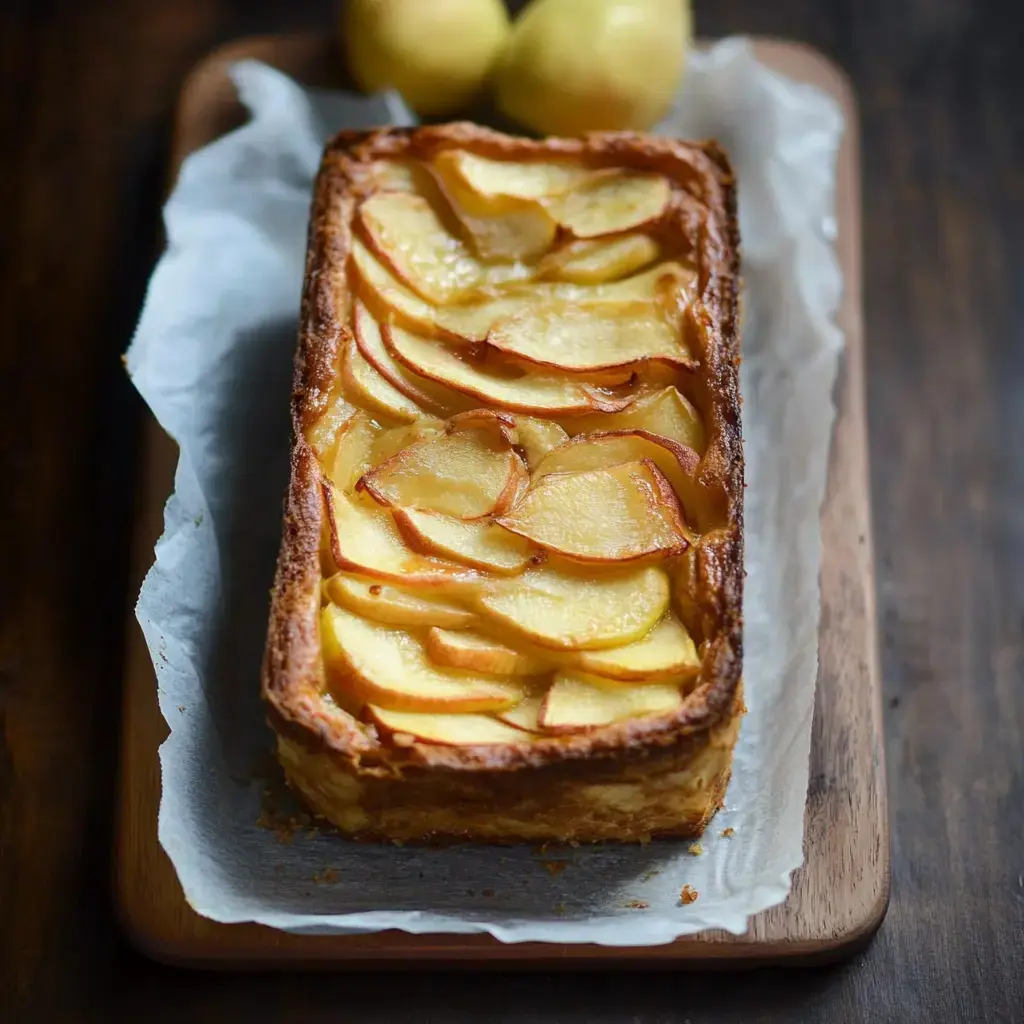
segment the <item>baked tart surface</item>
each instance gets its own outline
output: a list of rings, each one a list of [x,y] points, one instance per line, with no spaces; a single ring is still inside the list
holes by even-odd
[[[458,124],[338,135],[326,150],[315,188],[294,386],[291,472],[264,665],[263,693],[287,778],[316,812],[357,837],[405,840],[456,837],[493,841],[635,839],[699,835],[723,799],[742,711],[742,461],[738,383],[738,249],[734,186],[726,160],[716,147],[622,133],[535,142]]]

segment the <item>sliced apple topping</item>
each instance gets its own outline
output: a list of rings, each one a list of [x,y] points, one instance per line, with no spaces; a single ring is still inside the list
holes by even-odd
[[[355,340],[351,338],[345,352],[342,373],[342,377],[349,397],[360,405],[376,414],[402,422],[410,422],[423,414],[423,410],[412,400],[398,390],[380,374],[363,356],[356,345]]]
[[[479,746],[522,743],[527,738],[522,731],[485,714],[460,714],[422,713],[390,710],[370,704],[366,709],[371,720],[386,733],[405,735],[424,742],[448,746]]]
[[[614,411],[628,404],[629,398],[614,398],[589,385],[564,378],[537,374],[500,376],[498,372],[504,368],[461,358],[456,352],[435,340],[419,336],[395,325],[386,325],[383,331],[385,343],[397,360],[415,372],[498,407],[515,411],[564,415],[595,410]]]
[[[533,200],[510,194],[479,190],[463,170],[464,165],[475,158],[462,150],[447,150],[438,155],[432,166],[437,181],[461,223],[471,238],[476,251],[483,259],[512,261],[533,259],[547,251],[554,239],[558,225],[542,205]]]
[[[635,430],[578,436],[547,455],[532,473],[533,485],[549,474],[579,472],[615,465],[619,463],[648,459],[654,463],[668,481],[672,489],[682,502],[685,515],[702,507],[700,489],[695,477],[700,458],[693,450],[670,439],[641,430]]]
[[[601,651],[582,652],[576,656],[576,665],[587,673],[625,682],[640,683],[669,679],[678,680],[698,673],[701,663],[691,636],[679,620],[668,615],[643,638],[630,644]]]
[[[326,581],[324,588],[327,598],[348,610],[376,621],[399,626],[434,626],[449,629],[461,629],[475,624],[480,619],[476,614],[452,601],[423,591],[417,592],[387,584],[380,583],[341,573],[337,573]]]
[[[344,383],[339,379],[328,398],[325,409],[306,430],[306,439],[322,464],[329,464],[339,435],[344,427],[356,412],[356,407],[346,400],[344,393]]]
[[[574,240],[545,256],[538,267],[537,276],[542,278],[588,285],[610,282],[635,273],[656,260],[660,253],[660,246],[651,236],[643,234],[629,234],[604,238]]]
[[[525,199],[541,199],[562,194],[588,179],[595,172],[570,163],[496,161],[464,151],[448,151],[453,157],[452,166],[468,187],[480,195],[492,197],[501,196]]]
[[[464,396],[432,381],[418,376],[394,360],[387,350],[381,337],[380,326],[364,304],[357,300],[354,305],[353,311],[356,345],[364,359],[393,387],[421,408],[441,413],[446,413],[465,408],[468,402]]]
[[[559,673],[545,696],[539,719],[542,728],[557,733],[584,731],[611,725],[621,721],[656,715],[666,715],[678,712],[682,705],[682,697],[678,687],[664,683],[628,687],[603,685],[596,679],[569,673]]]
[[[464,519],[472,519],[503,512],[512,505],[526,481],[527,471],[523,461],[507,442],[487,429],[470,427],[465,429],[455,429],[411,445],[364,476],[357,485],[383,505],[422,509]]]
[[[445,424],[443,420],[428,416],[423,416],[411,423],[403,424],[383,430],[374,440],[367,469],[378,466],[404,449],[419,441],[436,437],[444,432]]]
[[[533,469],[549,451],[566,442],[569,436],[563,427],[552,421],[530,416],[521,415],[516,417],[516,423],[518,443],[526,458],[528,466]]]
[[[635,302],[587,306],[577,304],[537,305],[531,310],[497,322],[487,337],[487,343],[495,348],[539,366],[576,373],[626,366],[651,360],[663,361],[685,366],[692,364],[692,358],[683,342],[679,321],[666,315],[654,304]]]
[[[514,575],[523,571],[532,561],[532,548],[526,540],[485,519],[468,521],[413,508],[395,508],[394,513],[395,524],[410,547],[425,554],[450,559],[471,567],[500,575]]]
[[[706,447],[706,434],[701,416],[691,403],[673,385],[640,398],[618,413],[597,413],[574,418],[566,424],[572,434],[602,432],[606,433],[633,430],[643,430],[683,444],[698,453],[703,453]]]
[[[548,200],[547,207],[554,217],[577,238],[589,238],[621,232],[657,221],[664,213],[671,199],[671,188],[667,179],[661,175],[624,173],[613,170],[593,175],[564,194]]]
[[[522,264],[483,264],[461,240],[450,232],[430,202],[423,196],[402,192],[378,192],[362,203],[357,214],[362,234],[374,252],[402,282],[427,301],[441,305],[464,300],[484,288],[529,275],[529,268]]]
[[[374,578],[412,587],[425,586],[439,586],[475,580],[478,576],[466,567],[416,554],[407,548],[391,516],[387,511],[360,497],[347,495],[325,479],[324,491],[327,508],[331,551],[339,569],[352,571]]]
[[[372,454],[374,442],[380,432],[378,427],[365,412],[359,411],[340,429],[328,475],[335,485],[347,493],[352,490],[358,480],[372,464]]]
[[[321,618],[323,652],[332,691],[341,704],[368,703],[394,711],[469,712],[496,710],[512,706],[526,695],[524,690],[512,680],[501,680],[475,673],[458,672],[441,669],[430,661],[421,643],[407,632],[369,621],[333,603],[324,607]]]
[[[539,721],[545,695],[544,693],[536,693],[526,697],[512,708],[505,709],[494,713],[496,717],[518,729],[534,733],[542,731]]]
[[[643,637],[664,614],[669,602],[669,581],[662,569],[650,566],[631,572],[598,578],[572,575],[546,568],[532,570],[512,581],[496,581],[483,588],[477,599],[479,609],[499,623],[543,647],[558,650],[580,650],[601,649],[629,643]]]
[[[551,667],[551,663],[543,658],[519,651],[483,634],[467,630],[457,631],[440,628],[432,628],[427,632],[426,649],[431,659],[438,664],[470,671],[505,676],[524,676],[540,674]]]
[[[682,553],[688,545],[687,532],[679,502],[669,483],[651,460],[645,459],[582,472],[557,473],[544,476],[509,513],[496,519],[501,526],[548,550],[574,560],[598,562],[625,562],[656,555],[664,557]]]

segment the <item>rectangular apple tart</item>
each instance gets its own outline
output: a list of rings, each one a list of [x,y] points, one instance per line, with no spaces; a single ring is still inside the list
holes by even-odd
[[[723,799],[742,712],[742,457],[738,379],[738,247],[734,182],[718,147],[619,132],[533,142],[466,124],[339,134],[326,149],[314,192],[294,387],[291,471],[264,665],[263,694],[287,779],[314,811],[353,837],[390,840],[587,841],[699,836]]]

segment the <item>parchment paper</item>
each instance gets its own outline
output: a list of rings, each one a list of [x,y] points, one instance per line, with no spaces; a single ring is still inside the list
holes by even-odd
[[[742,934],[748,916],[783,900],[802,857],[803,820],[817,655],[821,507],[833,411],[831,393],[842,339],[833,322],[842,284],[832,249],[834,168],[842,118],[830,98],[758,66],[743,40],[729,40],[693,59],[675,108],[659,130],[682,137],[716,137],[730,153],[738,170],[745,285],[744,427],[747,464],[746,715],[726,804],[699,845],[675,842],[538,851],[468,846],[437,850],[354,844],[340,837],[301,831],[288,842],[258,823],[267,780],[258,773],[272,746],[258,698],[258,677],[287,471],[288,405],[311,184],[324,138],[334,129],[409,119],[397,97],[310,96],[278,72],[250,61],[236,66],[233,75],[253,118],[249,124],[188,158],[165,211],[168,246],[154,273],[127,364],[134,383],[182,452],[162,536],[136,610],[155,664],[161,710],[172,731],[160,751],[163,780],[158,833],[194,910],[220,922],[252,921],[294,931],[348,933],[398,927],[411,932],[489,932],[500,939],[650,945],[713,926]],[[695,903],[679,905],[684,883],[700,892]]]

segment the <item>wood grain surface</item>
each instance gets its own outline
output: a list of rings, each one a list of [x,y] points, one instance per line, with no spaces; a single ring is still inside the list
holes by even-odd
[[[800,39],[824,51],[849,73],[858,95],[863,133],[866,356],[881,657],[887,699],[886,744],[894,837],[892,902],[885,923],[867,951],[840,967],[743,975],[523,975],[302,976],[189,974],[157,966],[134,953],[118,935],[109,886],[124,616],[141,410],[119,368],[159,241],[159,209],[174,100],[187,69],[213,46],[240,35],[322,27],[333,14],[333,0],[98,0],[15,2],[0,6],[0,195],[4,217],[0,240],[0,905],[0,1019],[17,1022],[114,1020],[142,1016],[148,1021],[443,1021],[688,1022],[1021,1021],[1024,994],[1020,949],[1024,925],[1024,461],[1021,457],[1024,373],[1024,73],[1020,5],[1004,0],[697,1],[697,22],[706,36],[742,31]]]
[[[156,748],[167,732],[156,703],[156,682],[148,652],[134,619],[129,624],[122,727],[121,800],[116,853],[118,901],[130,937],[143,950],[171,964],[255,966],[485,964],[580,967],[593,963],[623,966],[787,963],[844,956],[866,943],[883,917],[888,900],[890,847],[882,753],[881,702],[877,665],[864,412],[857,117],[848,85],[835,67],[807,47],[783,42],[757,41],[759,59],[780,72],[830,92],[844,110],[848,128],[840,151],[837,196],[839,251],[847,287],[839,317],[848,339],[844,370],[837,388],[837,413],[827,495],[823,509],[822,616],[820,666],[806,822],[805,865],[795,874],[792,896],[783,904],[755,917],[744,937],[713,931],[658,947],[621,949],[589,945],[502,944],[486,936],[416,936],[398,932],[342,937],[291,936],[256,926],[220,925],[197,916],[187,905],[170,863],[155,837],[160,790]],[[259,58],[307,85],[330,84],[336,63],[328,35],[250,37],[216,50],[188,76],[177,108],[171,166],[176,169],[191,150],[220,136],[243,118],[227,69],[238,59]],[[162,528],[162,508],[173,485],[175,448],[150,419],[146,428],[140,515],[135,541],[135,589],[152,561],[153,546]]]

